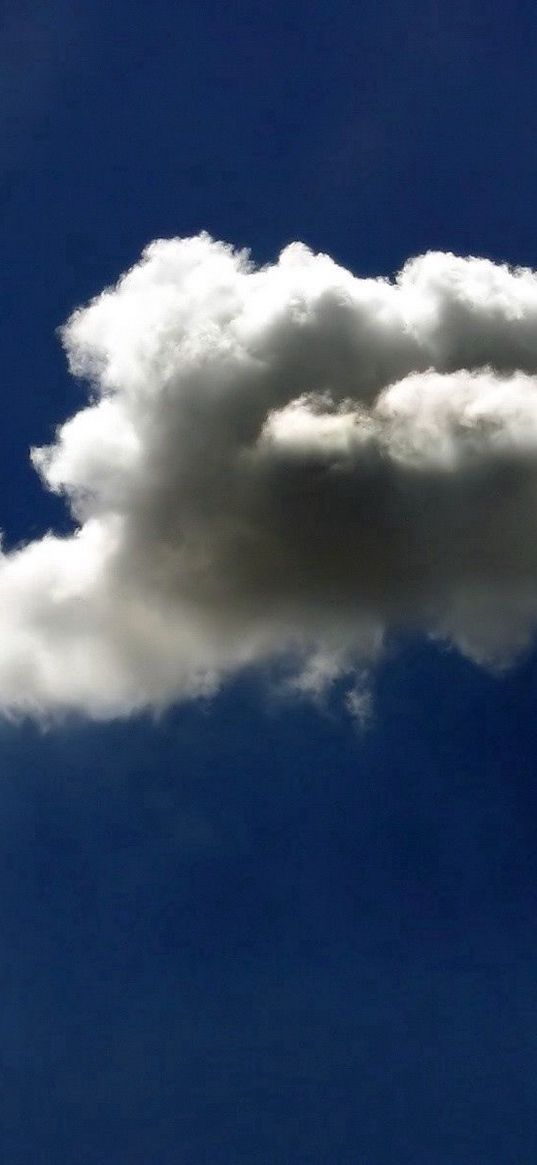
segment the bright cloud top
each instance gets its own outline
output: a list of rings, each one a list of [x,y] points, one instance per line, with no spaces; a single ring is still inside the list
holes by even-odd
[[[62,334],[72,372],[91,384],[90,404],[61,426],[51,447],[34,450],[31,457],[48,488],[66,494],[76,526],[71,537],[48,536],[0,558],[0,709],[45,714],[74,708],[98,717],[121,715],[212,690],[228,675],[248,665],[284,662],[296,688],[317,693],[344,673],[352,677],[378,656],[386,631],[410,627],[447,639],[479,663],[502,666],[531,641],[537,622],[537,273],[434,252],[408,262],[395,280],[361,279],[298,243],[285,248],[276,264],[256,270],[247,254],[203,236],[154,242],[118,284],[72,316]],[[359,684],[349,704],[362,700]]]

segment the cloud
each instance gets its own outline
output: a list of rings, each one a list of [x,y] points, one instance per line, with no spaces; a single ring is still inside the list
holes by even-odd
[[[74,519],[69,537],[48,535],[0,558],[0,709],[50,714],[75,708],[95,717],[115,716],[212,691],[228,676],[249,665],[283,664],[291,687],[317,696],[339,677],[349,676],[349,703],[363,715],[368,703],[360,678],[380,654],[387,631],[411,628],[446,639],[479,663],[501,667],[531,643],[537,621],[537,273],[434,252],[409,261],[395,279],[361,279],[297,242],[286,248],[274,265],[256,269],[248,255],[205,236],[154,242],[120,282],[73,315],[61,332],[72,373],[90,383],[89,404],[59,428],[53,445],[32,451],[33,462],[47,488],[65,495]]]

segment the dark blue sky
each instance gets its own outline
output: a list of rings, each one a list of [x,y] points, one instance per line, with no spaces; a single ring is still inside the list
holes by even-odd
[[[303,1165],[528,1165],[537,1155],[537,788],[537,671],[532,657],[503,681],[479,672],[454,654],[409,641],[390,651],[376,679],[376,717],[370,732],[361,737],[336,705],[324,716],[307,707],[271,705],[255,681],[237,683],[208,705],[178,708],[155,724],[144,718],[105,727],[71,723],[46,732],[30,724],[0,727],[0,1057],[0,1143],[9,1165],[176,1165]],[[530,3],[299,3],[111,4],[31,1],[4,11],[0,35],[2,155],[0,167],[3,393],[1,520],[8,546],[69,523],[61,502],[45,495],[28,461],[28,446],[48,440],[57,422],[80,406],[83,389],[68,377],[55,331],[73,308],[114,280],[152,238],[207,229],[267,260],[295,237],[332,254],[358,273],[390,274],[410,255],[438,247],[537,267],[534,224],[537,187],[537,19]]]

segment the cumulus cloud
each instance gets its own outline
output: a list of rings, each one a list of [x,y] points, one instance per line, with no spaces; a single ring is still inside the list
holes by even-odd
[[[52,446],[32,450],[32,460],[48,489],[64,494],[73,516],[73,533],[65,538],[50,534],[0,558],[0,707],[5,713],[80,710],[97,717],[120,715],[214,690],[226,677],[249,665],[284,665],[288,685],[316,697],[340,676],[349,676],[348,706],[364,717],[369,707],[361,678],[379,655],[387,631],[411,628],[446,639],[479,663],[502,667],[531,642],[537,622],[537,273],[434,252],[409,261],[394,280],[360,278],[297,242],[286,248],[275,264],[257,270],[247,254],[205,236],[154,242],[119,283],[73,314],[61,333],[72,373],[89,382],[88,404],[58,429]]]

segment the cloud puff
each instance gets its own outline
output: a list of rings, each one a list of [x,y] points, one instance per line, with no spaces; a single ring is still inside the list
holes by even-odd
[[[47,488],[65,494],[74,519],[69,537],[47,536],[0,558],[0,709],[45,714],[76,708],[96,717],[120,715],[206,692],[246,665],[284,662],[291,685],[316,695],[341,675],[358,676],[354,702],[364,705],[363,670],[378,656],[387,630],[412,628],[447,639],[479,663],[501,667],[532,641],[537,622],[537,273],[434,252],[410,261],[395,279],[361,279],[298,243],[285,248],[276,264],[256,270],[248,255],[203,235],[153,243],[119,283],[73,315],[61,333],[71,370],[90,384],[89,404],[58,429],[54,443],[31,454]]]

